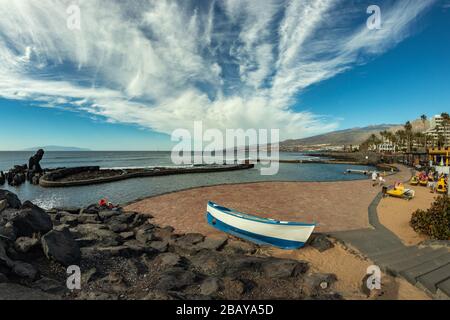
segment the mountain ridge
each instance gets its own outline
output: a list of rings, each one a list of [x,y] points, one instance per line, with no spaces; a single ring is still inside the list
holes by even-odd
[[[380,124],[378,125],[371,125],[363,127],[357,127],[335,131],[310,137],[298,139],[292,139],[286,140],[280,143],[280,150],[285,150],[295,148],[306,148],[310,146],[341,146],[345,145],[349,146],[352,145],[356,146],[362,143],[373,134],[379,135],[379,132],[384,130],[392,132],[404,129],[404,125],[398,124]],[[414,132],[423,132],[428,129],[430,124],[428,120],[424,121],[419,119],[411,121]]]

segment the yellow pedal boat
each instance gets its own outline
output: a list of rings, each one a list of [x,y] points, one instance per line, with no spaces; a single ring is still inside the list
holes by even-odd
[[[424,180],[420,180],[419,182],[421,186],[427,186],[428,184],[428,179]]]
[[[447,190],[448,186],[446,184],[444,179],[440,179],[438,183],[437,182],[436,191],[439,193],[443,193],[443,194],[447,193]]]
[[[397,184],[396,186],[392,186],[388,187],[386,191],[386,195],[393,197],[395,197],[409,200],[413,199],[415,195],[415,191],[414,190],[405,188],[403,184]]]
[[[414,176],[413,176],[410,181],[410,185],[417,186],[419,184],[419,180],[418,177]]]

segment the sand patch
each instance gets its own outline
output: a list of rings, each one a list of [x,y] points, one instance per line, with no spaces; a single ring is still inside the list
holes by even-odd
[[[429,189],[421,186],[407,186],[415,190],[415,198],[409,201],[390,197],[382,199],[377,209],[377,211],[380,222],[400,238],[405,245],[416,245],[422,241],[427,239],[427,236],[416,233],[409,224],[413,212],[419,209],[425,210],[429,208],[434,200],[439,195],[434,193],[430,193]]]

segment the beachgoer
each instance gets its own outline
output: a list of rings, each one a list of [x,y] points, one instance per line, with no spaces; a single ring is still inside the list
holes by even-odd
[[[379,179],[378,177],[379,181],[379,186],[384,186],[384,184],[386,181],[381,174],[380,176],[379,174]]]
[[[378,174],[375,170],[372,174],[372,182],[373,184],[371,185],[375,186],[377,183]]]

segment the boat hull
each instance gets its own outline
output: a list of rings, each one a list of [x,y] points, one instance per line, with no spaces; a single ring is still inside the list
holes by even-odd
[[[268,245],[287,250],[297,249],[303,247],[316,227],[312,224],[300,224],[285,222],[281,222],[269,219],[258,219],[261,221],[256,221],[224,212],[208,205],[208,211],[206,214],[207,222],[213,227],[219,230],[240,238],[262,245]]]

